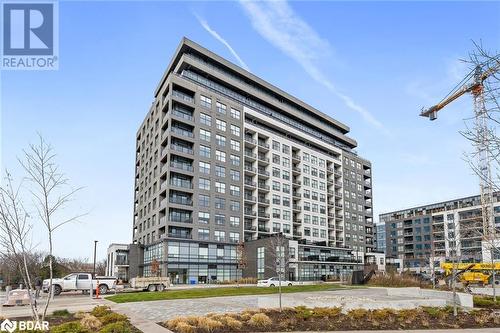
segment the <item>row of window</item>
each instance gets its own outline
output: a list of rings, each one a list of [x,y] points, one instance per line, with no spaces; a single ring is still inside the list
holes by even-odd
[[[215,230],[213,234],[213,240],[216,241],[221,242],[225,242],[227,241],[226,236],[226,232],[224,231],[219,230]],[[207,241],[211,239],[210,234],[210,230],[208,229],[199,228],[198,231],[198,239],[201,240],[205,240]],[[238,243],[240,239],[240,233],[238,232],[228,232],[229,240],[229,242],[234,243]]]
[[[203,174],[207,174],[209,175],[211,171],[211,165],[209,162],[199,161],[199,172]],[[214,168],[215,174],[217,177],[221,177],[222,178],[226,177],[226,167],[218,165],[217,164]],[[230,177],[232,181],[240,181],[240,171],[231,169],[229,172]]]
[[[200,145],[200,156],[206,158],[211,158],[211,147],[202,145]],[[215,153],[216,160],[220,162],[226,162],[226,153],[222,151],[216,150]],[[235,166],[239,166],[241,161],[239,156],[231,154],[230,159],[231,165]]]
[[[202,177],[199,178],[198,187],[201,190],[211,191],[211,180],[206,178],[200,178]],[[225,194],[226,192],[226,183],[217,181],[214,181],[214,186],[216,194],[217,193]],[[229,188],[229,193],[234,196],[240,196],[241,191],[239,186],[235,185],[230,185]]]
[[[199,205],[202,207],[210,207],[211,205],[211,199],[209,195],[199,194],[198,201]],[[214,200],[214,208],[217,209],[226,209],[226,199],[224,198],[215,197]],[[241,203],[238,201],[232,200],[228,201],[230,202],[229,209],[234,212],[236,212],[240,211],[241,207]]]
[[[202,95],[200,95],[200,105],[208,109],[212,109],[212,99],[209,97]],[[221,102],[217,101],[216,104],[216,110],[219,114],[224,115],[228,114],[227,113],[227,106]],[[230,108],[230,116],[235,119],[240,119],[241,117],[241,112],[231,107]]]

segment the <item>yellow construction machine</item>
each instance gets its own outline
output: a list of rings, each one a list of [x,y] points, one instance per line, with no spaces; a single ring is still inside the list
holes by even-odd
[[[451,263],[445,262],[440,265],[441,269],[443,269],[446,280],[450,280],[453,276],[453,271],[455,268],[456,272],[457,281],[461,282],[465,285],[474,284],[481,284],[483,285],[492,284],[493,280],[493,269],[495,272],[495,283],[499,285],[500,275],[500,263]]]

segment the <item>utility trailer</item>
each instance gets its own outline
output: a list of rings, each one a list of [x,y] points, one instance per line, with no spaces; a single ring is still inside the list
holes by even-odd
[[[154,291],[162,291],[166,288],[170,287],[170,279],[167,277],[137,277],[131,279],[130,284],[130,288],[134,289],[153,292]]]

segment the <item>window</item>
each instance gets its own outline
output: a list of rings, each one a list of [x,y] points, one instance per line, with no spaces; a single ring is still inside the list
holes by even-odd
[[[224,242],[225,240],[225,231],[220,231],[216,230],[214,233],[215,238],[214,236],[215,241]]]
[[[289,194],[290,192],[290,185],[288,184],[283,184],[283,193],[285,193]]]
[[[288,197],[283,197],[283,206],[291,207],[290,206],[290,198]]]
[[[203,129],[200,128],[200,139],[206,141],[210,142],[211,138],[211,132],[207,130]]]
[[[288,171],[283,171],[283,175],[282,176],[284,180],[290,180],[290,172]]]
[[[230,210],[235,212],[240,211],[240,203],[241,202],[232,200],[230,203]]]
[[[283,220],[287,220],[287,221],[291,220],[291,212],[287,210],[283,210]]]
[[[282,225],[283,229],[283,233],[285,233],[289,234],[291,232],[290,225],[288,224],[284,224]],[[290,248],[291,251],[292,249],[295,250],[295,248]],[[290,257],[293,258],[295,257]]]
[[[304,165],[303,168],[303,172],[306,174],[310,174],[310,167],[308,165]]]
[[[204,190],[210,191],[210,180],[208,179],[203,178],[199,178],[199,189]]]
[[[240,127],[232,124],[230,126],[231,135],[232,134],[239,137],[241,132],[240,129]]]
[[[276,164],[280,164],[280,156],[277,154],[273,154],[272,157],[272,162]]]
[[[215,217],[215,224],[218,225],[224,225],[225,223],[225,215],[221,214],[216,214]]]
[[[230,226],[233,227],[239,227],[240,223],[240,217],[232,216],[230,218]]]
[[[198,221],[199,223],[208,224],[210,219],[210,214],[207,212],[198,212]]]
[[[239,166],[240,164],[240,157],[235,155],[230,155],[231,163],[234,166]]]
[[[223,177],[221,178],[225,177],[225,169],[226,171],[225,167],[221,166],[215,166],[215,175],[218,177]]]
[[[216,128],[221,131],[226,131],[226,122],[222,120],[218,119],[216,119]]]
[[[240,187],[235,185],[230,185],[230,194],[234,196],[240,196]]]
[[[209,240],[209,230],[207,229],[198,229],[198,239],[201,240]]]
[[[200,173],[206,174],[210,174],[210,163],[200,161],[199,164],[199,169]]]
[[[272,217],[275,218],[280,218],[281,216],[280,209],[274,208],[273,207],[272,213]]]
[[[240,111],[233,108],[231,108],[230,114],[232,118],[236,119],[240,119],[241,115],[241,112]]]
[[[199,206],[204,207],[209,207],[210,203],[210,197],[207,195],[199,194],[198,203],[199,201]]]
[[[237,232],[230,232],[230,236],[229,236],[231,244],[232,243],[237,243],[239,242],[240,234]]]
[[[274,222],[273,225],[273,232],[280,232],[281,228],[281,224],[279,223]]]
[[[200,113],[200,123],[204,125],[211,126],[211,116],[208,115],[203,113]]]
[[[200,145],[200,156],[207,158],[210,158],[211,154],[211,148],[203,145]]]
[[[226,160],[226,153],[218,150],[216,150],[216,160],[217,160],[221,162],[225,162]]]
[[[226,113],[226,105],[219,102],[216,102],[216,108],[218,113],[225,115]]]
[[[280,205],[281,203],[281,199],[279,195],[273,194],[273,200],[272,198],[273,204]]]
[[[230,170],[230,172],[231,180],[236,181],[240,181],[240,172],[236,170]]]
[[[276,181],[273,181],[272,184],[273,190],[279,191],[281,190],[280,183]]]
[[[216,134],[216,141],[217,145],[222,146],[220,147],[225,147],[226,143],[226,137],[218,134]]]
[[[260,279],[264,279],[265,265],[265,247],[258,247],[257,250],[257,278]]]
[[[272,144],[272,149],[278,151],[280,150],[280,143],[278,141],[274,141],[273,139]]]
[[[218,209],[225,209],[225,199],[223,198],[217,198],[216,196],[215,201],[215,208]]]
[[[273,167],[272,173],[274,177],[280,177],[280,169],[275,167]]]
[[[235,150],[236,151],[240,151],[240,142],[239,142],[235,140],[231,139],[231,149]]]
[[[211,105],[212,101],[211,98],[207,97],[203,95],[200,95],[200,105],[207,108],[211,109]]]
[[[226,190],[226,184],[224,183],[219,182],[215,182],[215,190],[217,193],[221,193],[224,194]]]
[[[290,152],[290,146],[283,144],[282,149],[282,153],[287,154],[291,153]]]

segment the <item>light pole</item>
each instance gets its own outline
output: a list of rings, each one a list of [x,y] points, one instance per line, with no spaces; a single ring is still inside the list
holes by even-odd
[[[98,241],[96,240],[94,240],[94,253],[93,270],[93,275],[95,279],[96,273],[96,249]]]

